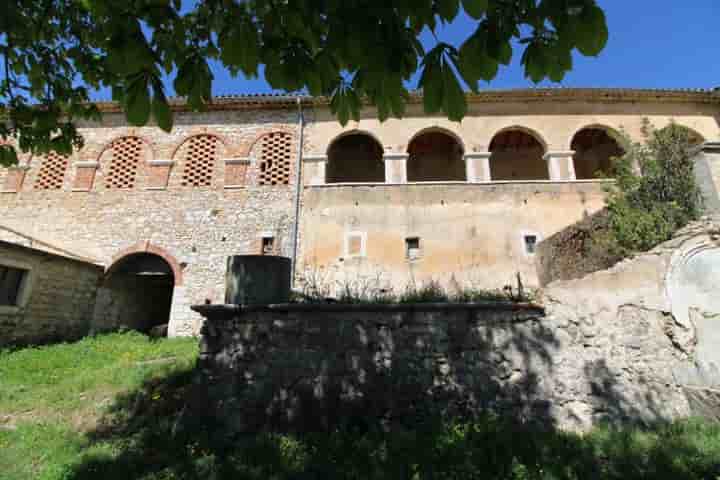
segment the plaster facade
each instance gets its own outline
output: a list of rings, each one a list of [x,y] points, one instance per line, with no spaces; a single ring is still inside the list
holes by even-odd
[[[263,96],[218,98],[205,113],[188,112],[182,101],[175,102],[175,126],[169,135],[155,127],[131,128],[115,104],[99,103],[104,116],[101,124],[80,125],[87,145],[67,159],[22,158],[19,166],[0,172],[0,225],[96,260],[112,273],[116,264],[137,253],[136,245],[149,245],[174,267],[169,335],[197,335],[202,319],[189,305],[222,301],[225,260],[228,255],[268,252],[292,257],[297,245],[297,274],[319,269],[331,285],[360,276],[378,276],[392,288],[401,289],[413,281],[470,282],[480,287],[501,287],[520,273],[527,285],[538,283],[531,255],[526,249],[525,236],[540,240],[600,209],[604,203],[601,180],[576,180],[572,139],[584,128],[594,128],[640,140],[646,119],[659,129],[673,121],[694,130],[705,141],[720,139],[720,97],[714,92],[623,90],[543,90],[539,89],[471,94],[468,116],[460,123],[423,114],[419,97],[412,96],[405,119],[379,122],[372,108],[363,109],[361,120],[342,127],[330,113],[327,99]],[[370,176],[379,182],[344,183],[327,159],[334,140],[350,133],[362,133],[374,139],[383,163]],[[419,157],[435,159],[433,152],[417,152],[408,147],[426,133],[441,134],[455,141],[452,180],[437,179],[443,169],[415,167]],[[507,169],[503,182],[493,178],[493,163],[522,159],[526,153],[538,172],[529,180],[521,170]],[[421,255],[409,262],[406,249],[408,237],[418,239]],[[511,134],[500,155],[493,140],[503,133]],[[409,182],[417,173],[431,175],[434,182]],[[299,142],[298,106],[303,112],[302,146]],[[540,146],[524,153],[530,137]],[[105,308],[96,308],[96,316],[108,315]],[[301,200],[296,218],[295,199]],[[299,172],[298,150],[303,153]]]

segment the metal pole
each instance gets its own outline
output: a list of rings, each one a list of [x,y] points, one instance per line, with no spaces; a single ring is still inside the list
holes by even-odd
[[[297,96],[296,100],[298,108],[298,131],[297,162],[295,180],[296,190],[295,197],[294,225],[293,229],[291,262],[291,289],[294,284],[297,265],[298,242],[299,232],[299,222],[301,195],[302,187],[301,183],[302,177],[302,165],[304,124],[304,120],[302,106],[302,98]]]

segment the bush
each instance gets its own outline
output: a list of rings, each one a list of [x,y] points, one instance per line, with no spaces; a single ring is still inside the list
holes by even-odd
[[[608,249],[612,254],[625,257],[639,251],[646,251],[671,238],[674,233],[688,223],[699,218],[701,211],[701,196],[695,181],[692,158],[690,154],[692,134],[688,129],[674,124],[657,131],[646,124],[646,142],[632,144],[625,155],[615,162],[613,175],[617,182],[609,188],[607,203],[609,215],[609,229],[607,238],[598,240],[608,242]]]

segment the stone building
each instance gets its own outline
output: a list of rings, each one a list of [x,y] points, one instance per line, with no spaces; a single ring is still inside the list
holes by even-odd
[[[13,241],[11,231],[95,259],[106,269],[98,284],[94,321],[98,325],[126,325],[144,329],[169,320],[169,335],[197,334],[201,318],[189,305],[222,302],[225,259],[230,254],[281,254],[296,259],[296,281],[312,279],[333,287],[349,282],[375,282],[397,290],[429,280],[496,289],[520,276],[528,286],[538,283],[533,257],[536,243],[604,206],[604,181],[595,174],[608,168],[610,158],[623,152],[625,137],[638,142],[647,122],[659,129],[673,122],[691,129],[698,143],[720,140],[720,94],[710,91],[598,89],[528,89],[470,94],[468,115],[461,123],[423,114],[420,96],[412,96],[405,118],[379,122],[372,107],[362,111],[361,120],[342,127],[331,114],[327,99],[271,95],[216,98],[205,113],[189,112],[183,102],[175,102],[175,126],[169,135],[154,126],[135,128],[128,126],[116,103],[98,103],[104,114],[102,123],[80,125],[87,145],[68,158],[52,154],[42,158],[22,156],[19,166],[0,172],[0,240]],[[709,185],[720,185],[720,161],[709,150],[704,155]]]

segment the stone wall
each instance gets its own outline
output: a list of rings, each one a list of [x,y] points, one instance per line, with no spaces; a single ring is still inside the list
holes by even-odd
[[[349,284],[367,283],[374,287],[392,289],[400,293],[410,285],[438,281],[448,288],[455,286],[496,289],[509,284],[515,285],[518,272],[527,286],[538,286],[534,254],[525,243],[525,237],[533,237],[538,242],[602,208],[605,196],[601,182],[519,182],[500,184],[436,184],[349,186],[333,185],[306,187],[303,196],[301,260],[298,271],[302,276],[335,288]],[[407,256],[406,241],[409,237],[418,239],[420,248],[417,256]],[[350,249],[352,238],[360,238],[360,248],[357,252]]]
[[[261,185],[259,179],[261,153],[258,140],[270,132],[296,133],[296,113],[291,110],[257,110],[248,111],[225,111],[201,113],[177,113],[172,133],[166,134],[155,127],[129,128],[120,114],[106,114],[101,125],[83,125],[81,129],[87,146],[72,157],[61,188],[45,190],[35,188],[41,159],[22,159],[29,167],[23,186],[18,193],[0,193],[0,224],[34,237],[92,257],[109,268],[125,255],[134,253],[133,247],[147,243],[161,250],[182,269],[183,283],[175,285],[169,330],[171,335],[198,335],[201,317],[190,310],[192,304],[222,300],[226,256],[238,254],[260,254],[261,236],[274,236],[278,253],[288,256],[291,252],[295,189],[293,174],[288,185]],[[134,188],[108,189],[105,181],[109,174],[108,146],[115,140],[128,136],[140,138],[146,145]],[[196,135],[217,135],[222,142],[209,185],[183,185],[185,143]],[[82,169],[94,169],[94,179],[89,189],[77,189],[76,184]],[[246,168],[241,185],[235,176],[229,179],[229,168]],[[156,169],[164,169],[167,185],[152,183]],[[296,152],[291,148],[290,157],[295,169]],[[100,311],[97,321],[102,325],[104,312]]]
[[[654,422],[695,415],[720,416],[720,338],[717,320],[720,316],[720,224],[708,218],[683,230],[673,239],[650,252],[582,278],[549,284],[538,301],[545,307],[511,304],[317,305],[273,305],[253,308],[227,305],[193,307],[206,316],[200,362],[204,385],[217,408],[217,415],[238,431],[266,428],[328,429],[340,423],[376,419],[392,422],[420,412],[427,406],[451,414],[488,410],[581,431],[600,422]]]
[[[0,264],[28,271],[21,287],[17,306],[0,305],[0,348],[13,345],[36,344],[60,340],[71,340],[79,338],[89,333],[92,327],[93,310],[98,286],[103,274],[103,267],[94,264],[6,242],[0,241]]]

